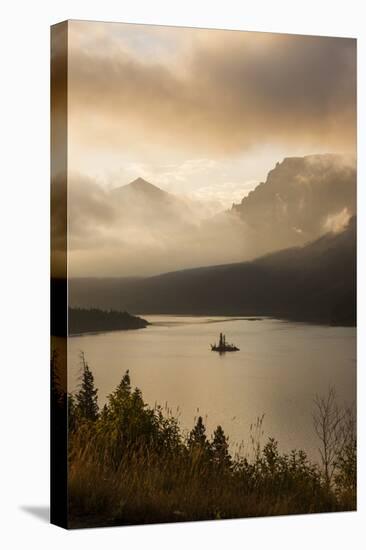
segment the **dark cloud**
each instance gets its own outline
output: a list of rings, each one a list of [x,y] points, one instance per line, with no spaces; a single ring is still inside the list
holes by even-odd
[[[296,223],[310,192],[308,177],[293,177],[288,183],[294,186],[285,193],[282,188],[267,204],[258,203],[258,222],[269,227],[259,235],[251,217],[239,211],[204,222],[196,215],[197,209],[151,210],[150,205],[132,200],[126,208],[120,205],[111,191],[110,159],[118,169],[116,175],[140,170],[142,165],[152,166],[151,172],[159,176],[159,165],[169,165],[185,191],[192,176],[189,171],[177,176],[177,165],[204,159],[222,166],[239,158],[252,158],[263,164],[258,151],[284,151],[278,160],[298,149],[315,152],[355,152],[356,128],[356,41],[351,39],[311,37],[258,33],[180,29],[171,29],[157,56],[154,46],[160,30],[155,27],[155,34],[141,26],[128,26],[128,39],[123,25],[98,25],[73,23],[69,24],[68,88],[69,238],[69,270],[74,275],[123,275],[150,274],[193,266],[238,261],[313,238],[325,231],[342,227],[353,212],[352,200],[341,200],[329,210],[334,186],[320,200],[326,211],[315,218],[313,201],[308,202],[309,224],[299,227]],[[222,177],[222,185],[234,178],[235,187],[244,177],[239,164]],[[203,188],[217,184],[217,176],[206,170],[199,174]],[[89,179],[77,173],[83,171],[93,176]],[[300,184],[304,195],[298,199]],[[99,176],[107,187],[99,186]],[[291,192],[296,194],[292,208]]]
[[[86,141],[105,142],[111,147],[128,139],[132,142],[143,139],[152,140],[162,145],[224,152],[235,152],[265,143],[287,142],[326,147],[331,150],[351,150],[355,143],[356,113],[356,41],[351,39],[313,37],[220,31],[211,31],[209,38],[195,43],[189,55],[177,57],[177,63],[137,55],[108,42],[108,48],[97,51],[71,45],[69,62],[70,94],[70,112],[75,129],[83,133]],[[90,136],[90,126],[94,120],[93,133]],[[181,34],[190,30],[176,29]]]
[[[94,246],[98,246],[101,240],[105,245],[105,234],[108,229],[113,226],[117,216],[114,206],[108,194],[103,188],[90,178],[80,174],[74,173],[70,173],[68,179],[68,210],[69,228],[72,247],[76,247],[80,248],[89,247],[92,242]]]

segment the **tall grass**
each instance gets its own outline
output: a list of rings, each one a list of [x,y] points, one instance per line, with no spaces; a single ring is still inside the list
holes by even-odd
[[[211,439],[207,438],[203,421],[200,416],[190,434],[184,435],[176,418],[156,406],[152,408],[146,405],[139,390],[131,388],[128,371],[96,417],[88,418],[84,400],[88,398],[85,391],[69,398],[69,507],[70,527],[124,524],[131,524],[260,516],[353,510],[356,506],[355,461],[355,441],[350,441],[346,451],[336,459],[334,482],[329,483],[321,467],[310,462],[303,451],[293,451],[289,454],[280,453],[276,440],[270,438],[263,447],[260,443],[261,418],[253,428],[249,444],[251,451],[231,458],[227,438],[219,426]]]

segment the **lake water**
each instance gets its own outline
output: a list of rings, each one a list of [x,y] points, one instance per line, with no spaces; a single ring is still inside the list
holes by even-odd
[[[220,423],[229,437],[234,451],[242,441],[248,442],[251,423],[264,413],[263,428],[266,436],[275,436],[284,452],[296,448],[304,448],[312,458],[316,458],[317,441],[312,428],[313,401],[316,394],[325,395],[331,385],[336,389],[339,403],[353,404],[356,398],[356,329],[351,327],[330,327],[288,322],[273,319],[253,320],[213,317],[162,316],[142,315],[153,324],[145,329],[84,335],[70,338],[68,352],[69,376],[69,392],[76,389],[80,372],[79,353],[83,351],[95,378],[95,383],[99,390],[99,403],[103,404],[107,395],[115,389],[125,371],[129,368],[132,385],[140,388],[147,403],[167,404],[174,412],[178,411],[182,427],[190,430],[198,413],[206,418],[208,434]],[[217,341],[220,332],[225,332],[227,340],[240,347],[240,352],[221,354],[210,351],[210,343]]]

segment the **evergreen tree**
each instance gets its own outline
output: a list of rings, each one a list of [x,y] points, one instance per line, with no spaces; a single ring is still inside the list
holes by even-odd
[[[97,400],[97,390],[94,385],[94,378],[92,373],[90,370],[83,353],[81,353],[82,372],[81,377],[81,387],[75,397],[77,415],[83,419],[94,421],[98,418],[98,412],[99,410]]]
[[[114,392],[108,395],[108,411],[111,417],[119,418],[120,415],[123,414],[129,403],[131,395],[131,383],[130,379],[129,370],[127,370],[123,376],[119,384]]]
[[[106,420],[108,418],[108,414],[109,410],[107,404],[104,404],[104,405],[100,413],[100,418],[102,422]]]
[[[219,424],[216,429],[214,433],[213,438],[211,445],[212,461],[217,465],[221,467],[230,467],[231,463],[231,457],[229,453],[229,447],[228,440],[222,428]]]
[[[124,394],[129,396],[131,392],[131,383],[130,379],[129,370],[127,370],[122,378],[120,383],[117,388],[117,392],[121,394]]]
[[[141,391],[137,387],[132,391],[129,371],[126,371],[121,381],[114,392],[110,394],[105,408],[103,409],[101,418],[102,430],[108,439],[108,445],[113,466],[117,469],[123,457],[126,458],[130,452],[133,456],[137,449],[139,453],[146,453],[148,450],[158,446],[161,439],[163,439],[161,432],[162,428],[161,422],[154,410],[147,407],[143,400]]]
[[[199,416],[195,425],[189,435],[188,442],[188,446],[191,450],[193,449],[202,450],[200,451],[208,450],[209,446],[207,439],[205,426],[203,422],[203,417]]]

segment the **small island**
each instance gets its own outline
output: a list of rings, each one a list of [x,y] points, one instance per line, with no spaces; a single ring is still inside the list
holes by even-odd
[[[69,308],[68,315],[68,323],[69,335],[74,335],[86,333],[105,332],[119,330],[133,330],[143,328],[149,325],[149,322],[142,318],[132,315],[125,311],[123,312],[112,310],[107,311],[96,309]]]
[[[211,351],[219,352],[221,354],[227,352],[241,351],[239,349],[239,348],[234,345],[227,342],[226,340],[226,336],[222,333],[221,332],[219,338],[219,342],[220,343],[211,345]]]

